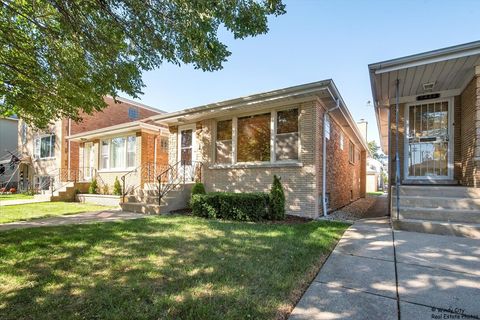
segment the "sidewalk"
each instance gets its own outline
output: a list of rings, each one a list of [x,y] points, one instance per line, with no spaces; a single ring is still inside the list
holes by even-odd
[[[53,217],[49,218],[31,220],[0,224],[0,231],[37,227],[54,226],[62,225],[79,224],[114,221],[128,220],[142,218],[146,217],[146,215],[135,213],[110,210],[109,211],[91,212]]]
[[[34,199],[36,198],[32,199],[25,199],[7,200],[1,200],[0,202],[0,206],[7,206],[23,204],[37,203],[44,202],[50,202],[50,199],[45,198],[45,199],[40,198],[38,199]]]
[[[356,223],[346,231],[339,243],[293,311],[289,319],[293,320],[304,319],[447,319],[470,319],[480,318],[480,304],[478,300],[480,293],[480,240],[397,231],[393,232],[387,218],[362,220]]]

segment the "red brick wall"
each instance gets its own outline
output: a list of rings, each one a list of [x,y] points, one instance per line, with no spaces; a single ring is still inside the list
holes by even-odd
[[[153,172],[153,175],[150,175],[150,178],[143,176],[142,184],[148,180],[152,180],[152,176],[156,176],[167,167],[168,163],[168,149],[163,149],[161,146],[161,136],[157,134],[149,133],[145,132],[141,132],[136,134],[141,136],[141,163],[142,167],[147,166],[145,165],[150,164],[152,169],[155,162],[156,166]],[[167,139],[169,137],[164,137]],[[157,141],[155,144],[155,139]],[[155,146],[157,150],[155,151]]]
[[[105,96],[105,100],[109,105],[104,109],[91,115],[81,114],[83,121],[76,123],[72,121],[72,125],[71,134],[75,134],[115,125],[143,119],[154,115],[160,113],[125,103],[121,102],[115,103],[113,99]],[[131,107],[138,111],[138,119],[130,119],[128,115],[128,111]]]
[[[109,105],[104,109],[91,115],[81,114],[83,120],[79,122],[71,121],[71,130],[70,134],[75,134],[98,129],[119,124],[139,120],[161,113],[125,103],[121,102],[115,103],[113,99],[108,97],[103,98]],[[78,168],[79,164],[79,144],[71,141],[70,150],[70,168]],[[128,112],[131,107],[138,111],[138,119],[129,119]],[[68,152],[68,143],[64,143],[66,148],[63,166],[66,168],[68,167],[68,157],[66,156]],[[68,136],[68,120],[63,120],[62,122],[66,132],[64,136]]]
[[[327,163],[326,191],[329,196],[329,210],[333,210],[342,207],[359,198],[365,196],[366,180],[366,152],[362,151],[362,147],[354,143],[355,147],[355,160],[352,164],[349,159],[349,145],[352,140],[344,131],[343,136],[344,144],[343,151],[340,147],[340,137],[342,130],[341,126],[335,122],[334,118],[330,116],[330,139],[327,139],[326,151]],[[322,149],[321,143],[324,141],[322,139],[319,146],[321,155]],[[323,115],[320,115],[321,122],[323,120]]]

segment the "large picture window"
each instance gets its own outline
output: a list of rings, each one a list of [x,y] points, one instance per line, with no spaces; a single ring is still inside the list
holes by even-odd
[[[216,129],[215,142],[215,159],[216,163],[221,164],[280,161],[297,161],[299,158],[299,126],[298,122],[299,112],[298,108],[291,108],[291,109],[275,111],[268,113],[258,114],[225,120],[218,121]]]
[[[101,141],[100,159],[101,165],[101,169],[120,170],[125,169],[129,169],[135,167],[136,153],[136,136],[129,136],[127,137],[117,137]]]
[[[246,117],[238,118],[238,128],[237,145],[238,149],[237,158],[237,162],[270,161],[270,120],[271,116],[269,112],[266,114],[257,115]]]
[[[47,136],[42,136],[34,138],[34,157],[37,158],[43,159],[48,158],[53,158],[55,155],[55,135],[45,135]]]
[[[299,138],[298,129],[298,109],[291,109],[277,112],[277,127],[275,141],[275,150],[276,160],[298,160],[298,148],[299,150],[298,142]]]
[[[217,122],[216,143],[216,163],[232,163],[232,120],[226,120]]]

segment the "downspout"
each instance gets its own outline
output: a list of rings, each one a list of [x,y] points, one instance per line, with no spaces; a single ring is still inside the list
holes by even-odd
[[[326,152],[326,145],[327,139],[325,134],[326,132],[325,127],[326,129],[326,122],[328,114],[333,111],[339,108],[340,106],[340,100],[334,98],[333,94],[329,91],[332,97],[336,102],[336,106],[332,108],[325,111],[323,115],[323,133],[322,156],[322,200],[323,216],[326,217],[327,215],[326,191],[326,174],[327,172],[326,167],[327,163]]]
[[[70,139],[68,139],[67,162],[67,168],[68,172],[67,177],[70,178],[70,173],[71,173],[70,169],[71,165],[71,153],[70,155],[71,149],[71,143]],[[68,136],[72,135],[71,134],[71,120],[69,117],[68,122]]]
[[[396,83],[396,98],[395,113],[396,119],[395,117],[396,125],[396,138],[395,154],[396,172],[395,178],[396,192],[396,199],[397,221],[399,218],[399,196],[400,174],[400,170],[399,147],[399,79],[397,79],[395,85]]]

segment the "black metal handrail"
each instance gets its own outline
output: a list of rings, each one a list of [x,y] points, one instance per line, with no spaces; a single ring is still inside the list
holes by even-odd
[[[181,184],[185,185],[187,177],[187,167],[189,167],[190,173],[189,178],[193,181],[201,181],[202,173],[203,163],[199,161],[192,161],[190,165],[185,161],[179,160],[175,164],[171,165],[164,171],[157,176],[158,201],[158,205],[161,205],[161,200],[167,193]]]
[[[164,165],[151,162],[148,162],[143,164],[128,172],[122,176],[120,178],[122,182],[122,202],[125,202],[125,197],[136,189],[142,186],[146,183],[154,183],[157,176],[157,172],[160,168],[164,168]],[[134,185],[128,186],[126,181],[128,176],[139,173],[139,183]]]

